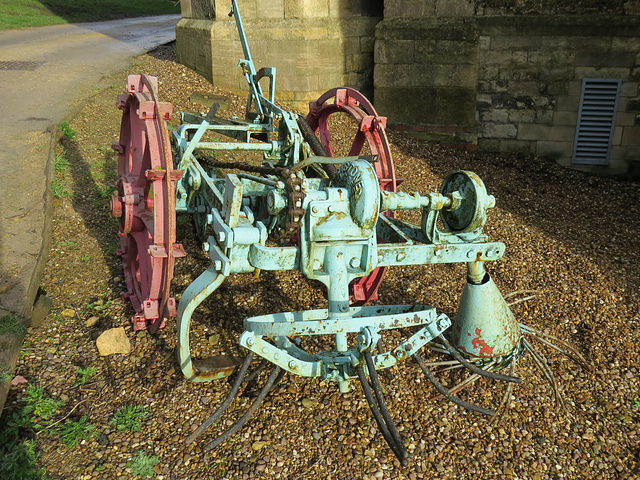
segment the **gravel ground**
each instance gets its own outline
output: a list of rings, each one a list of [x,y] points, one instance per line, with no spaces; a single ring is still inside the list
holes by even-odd
[[[414,363],[403,363],[382,379],[390,411],[412,457],[409,467],[401,467],[377,430],[358,384],[349,394],[340,394],[332,383],[287,376],[240,433],[215,450],[204,452],[203,447],[245,410],[253,398],[242,396],[220,422],[189,447],[183,441],[215,408],[230,387],[226,380],[200,385],[184,380],[173,355],[176,339],[174,319],[157,336],[133,332],[129,320],[132,310],[120,299],[124,278],[116,255],[118,226],[108,213],[109,186],[115,182],[116,156],[107,148],[118,137],[120,114],[115,107],[116,95],[124,91],[126,73],[145,72],[160,77],[160,99],[174,103],[174,112],[203,110],[187,100],[194,90],[223,94],[194,73],[175,62],[172,45],[139,58],[130,70],[114,77],[112,87],[95,95],[70,125],[77,133],[74,139],[64,138],[61,144],[70,165],[57,174],[71,194],[57,199],[51,254],[42,287],[56,302],[43,327],[30,332],[17,372],[63,403],[56,419],[88,417],[98,435],[69,449],[56,436],[36,435],[40,461],[52,479],[134,478],[126,464],[140,451],[159,457],[155,470],[157,479],[211,478],[318,479],[438,478],[611,479],[640,478],[638,363],[640,259],[640,185],[596,177],[565,169],[537,157],[475,155],[448,150],[395,133],[389,134],[398,176],[406,179],[401,190],[425,192],[436,190],[448,172],[462,168],[478,173],[497,200],[485,230],[492,240],[507,244],[506,257],[487,266],[503,294],[517,293],[508,300],[534,297],[511,306],[519,322],[572,342],[590,362],[594,372],[587,372],[568,359],[539,344],[535,345],[557,378],[567,409],[556,406],[551,388],[528,354],[518,362],[516,374],[525,380],[513,389],[507,412],[496,421],[468,412],[439,397]],[[191,347],[197,352],[240,354],[237,343],[243,317],[324,306],[322,291],[296,273],[264,272],[258,279],[250,275],[231,277],[202,307],[195,319]],[[464,284],[464,265],[389,269],[378,304],[430,304],[453,316]],[[176,297],[208,266],[186,221],[178,232],[190,256],[177,262],[173,291]],[[124,325],[132,344],[131,356],[99,357],[94,340],[105,329]],[[503,397],[505,385],[483,379],[459,394],[464,399],[494,409]],[[108,421],[122,405],[147,406],[149,413],[140,432],[119,431]],[[12,387],[7,403],[9,411],[24,397],[26,385]],[[78,386],[79,368],[95,367],[97,371],[86,384]],[[447,371],[439,375],[450,387],[465,375]],[[241,114],[243,100],[235,97],[225,114]],[[90,317],[98,317],[95,326],[85,326]],[[425,350],[426,358],[438,359],[437,354]]]

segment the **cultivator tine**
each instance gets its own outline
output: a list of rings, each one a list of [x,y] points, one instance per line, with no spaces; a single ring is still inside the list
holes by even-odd
[[[522,383],[522,379],[512,376],[488,371],[478,367],[472,363],[467,361],[458,350],[449,343],[443,335],[439,335],[438,338],[454,359],[456,360],[466,368],[472,372],[485,377],[500,381],[516,383]]]
[[[225,441],[231,436],[241,429],[262,402],[266,396],[272,389],[275,385],[279,384],[286,373],[285,371],[276,366],[271,372],[265,384],[254,401],[245,414],[236,421],[232,426],[211,442],[203,449],[207,451],[215,448]]]
[[[240,387],[244,380],[245,375],[254,357],[254,353],[250,351],[246,357],[228,395],[212,415],[205,420],[185,441],[185,443],[189,444],[196,440],[208,427],[222,416],[238,393]]]
[[[380,430],[387,443],[403,466],[408,465],[407,453],[394,423],[389,414],[381,389],[371,354],[368,350],[364,350],[364,354],[371,381],[371,384],[367,379],[362,366],[355,367],[364,393],[373,415]]]
[[[499,406],[496,410],[496,415],[490,420],[489,424],[492,425],[498,422],[503,416],[509,408],[509,403],[511,396],[513,388],[513,383],[508,383],[504,394]],[[509,373],[512,375],[515,369],[516,359],[514,359],[509,367]]]
[[[432,383],[439,393],[449,400],[466,409],[490,416],[496,415],[494,411],[467,402],[455,396],[441,384],[429,369],[421,356],[416,352],[413,356],[425,375]]]
[[[530,353],[535,362],[549,382],[552,388],[557,405],[563,408],[566,408],[564,402],[560,393],[559,388],[554,375],[548,366],[546,362],[533,348],[529,342],[525,339],[523,339],[523,343],[526,351]]]

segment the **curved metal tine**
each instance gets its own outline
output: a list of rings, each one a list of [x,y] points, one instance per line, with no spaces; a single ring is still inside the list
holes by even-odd
[[[378,404],[380,410],[392,436],[399,447],[404,451],[404,446],[393,421],[388,411],[384,397],[381,389],[380,384],[371,353],[369,350],[364,350],[364,355],[371,381],[371,385],[375,394]],[[403,453],[406,457],[406,452]]]
[[[585,369],[591,372],[595,369],[594,368],[573,345],[562,339],[535,329],[526,325],[520,324],[521,329],[524,333],[534,337],[541,342],[565,355],[580,365]],[[545,337],[562,345],[564,349],[549,341],[545,340]]]
[[[458,405],[464,408],[480,413],[492,416],[496,413],[494,411],[472,404],[460,399],[449,392],[437,379],[428,368],[422,358],[418,353],[414,353],[414,358],[427,377],[432,383],[438,392],[446,398]]]
[[[356,369],[363,391],[378,427],[384,438],[394,454],[403,465],[408,465],[408,461],[406,457],[406,452],[403,445],[399,446],[397,445],[386,424],[377,406],[376,401],[372,392],[371,387],[367,379],[362,366],[358,366]]]
[[[376,346],[378,354],[384,354],[386,351],[386,347],[382,339],[379,339]],[[382,374],[389,380],[393,380],[394,376],[389,367],[386,369],[382,370]]]
[[[488,371],[478,367],[464,358],[457,349],[450,344],[442,334],[437,337],[448,350],[451,355],[468,369],[474,373],[496,380],[517,383],[522,383],[522,379],[512,376]]]
[[[496,411],[496,415],[490,420],[489,424],[492,425],[498,422],[504,415],[508,410],[512,392],[513,388],[513,383],[508,383],[505,392],[501,401]],[[516,359],[514,358],[509,368],[509,373],[512,375],[515,369]]]
[[[281,370],[280,367],[275,366],[268,377],[267,381],[254,401],[247,411],[228,429],[208,444],[204,449],[206,451],[210,450],[218,446],[225,441],[232,435],[236,433],[248,420],[262,402],[266,396],[271,390],[273,386],[281,381],[283,376],[286,374],[286,370]]]
[[[555,377],[553,373],[548,366],[543,358],[535,351],[530,343],[524,338],[523,341],[525,348],[531,355],[535,362],[543,373],[549,382],[551,386],[555,396],[556,404],[563,408],[566,408],[558,387]]]
[[[263,359],[258,365],[257,367],[253,369],[250,373],[243,378],[242,379],[242,383],[245,383],[250,381],[256,378],[261,372],[267,364],[269,362],[265,359]]]
[[[254,352],[249,351],[233,384],[231,389],[226,397],[213,414],[209,417],[190,435],[186,438],[185,443],[189,444],[196,440],[209,426],[220,418],[230,405],[237,394],[241,384],[254,356]]]

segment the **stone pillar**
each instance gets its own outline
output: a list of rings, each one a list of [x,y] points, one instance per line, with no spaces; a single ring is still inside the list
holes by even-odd
[[[271,0],[267,2],[256,0],[238,0],[239,7],[256,70],[267,65],[277,67],[276,100],[306,113],[309,100],[314,100],[331,87],[347,85],[362,91],[366,94],[372,94],[374,27],[380,20],[381,8],[375,9],[370,5],[382,3],[368,0]],[[229,0],[181,0],[183,18],[176,27],[178,61],[202,75],[218,87],[242,94],[247,92],[246,82],[237,64],[243,55],[233,16],[229,18],[230,4]]]

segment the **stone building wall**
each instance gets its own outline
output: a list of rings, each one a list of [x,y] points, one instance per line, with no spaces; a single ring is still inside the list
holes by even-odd
[[[266,66],[275,66],[277,70],[276,87],[276,100],[306,112],[309,100],[314,100],[327,90],[336,86],[349,85],[371,94],[373,90],[373,54],[375,27],[382,17],[382,1],[357,0],[239,0],[238,4],[256,69]],[[181,0],[183,18],[177,26],[177,49],[179,61],[201,74],[215,85],[239,93],[247,92],[246,84],[237,64],[243,53],[233,17],[229,17],[230,5],[229,0]]]
[[[269,0],[238,0],[256,67],[277,66],[277,100],[306,112],[306,104],[330,88],[343,85],[354,87],[373,99],[379,114],[387,116],[391,127],[421,131],[421,136],[457,147],[487,151],[532,153],[548,156],[565,165],[571,165],[583,78],[609,78],[622,80],[608,173],[623,173],[633,161],[640,163],[640,0],[578,0],[566,3],[553,0]],[[242,54],[228,0],[181,0],[184,15],[177,28],[178,59],[224,89],[245,93],[247,88],[236,64]]]
[[[487,151],[533,153],[550,157],[565,165],[571,165],[583,78],[609,78],[622,80],[608,173],[624,173],[631,162],[640,160],[640,2],[633,0],[584,0],[576,2],[562,2],[523,0],[386,0],[384,20],[377,26],[375,50],[375,106],[396,128],[422,131],[424,137],[459,147]],[[595,171],[599,167],[583,167]]]

